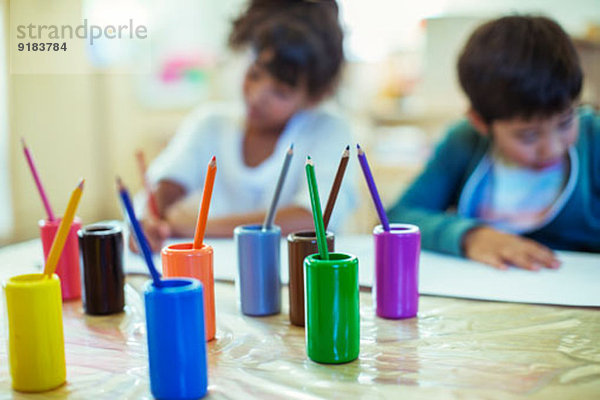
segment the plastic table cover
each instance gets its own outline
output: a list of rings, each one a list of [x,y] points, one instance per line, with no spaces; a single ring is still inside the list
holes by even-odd
[[[419,317],[406,320],[385,320],[375,317],[370,292],[361,291],[361,346],[359,359],[343,365],[319,365],[306,357],[304,329],[289,324],[287,303],[288,293],[284,286],[282,314],[258,318],[241,315],[237,303],[237,293],[232,283],[216,283],[217,339],[208,343],[209,373],[209,398],[285,398],[292,399],[345,398],[468,399],[474,398],[583,399],[600,398],[600,313],[597,308],[557,307],[480,301],[421,296]],[[6,320],[3,304],[0,352],[0,399],[51,398],[150,398],[142,286],[148,277],[132,275],[127,278],[125,312],[110,316],[89,316],[83,313],[81,301],[64,302],[63,313],[68,384],[42,395],[18,393],[11,390],[7,363]],[[3,280],[16,274],[34,272],[36,267],[18,265],[18,254],[27,248],[18,245],[0,249],[0,276]]]

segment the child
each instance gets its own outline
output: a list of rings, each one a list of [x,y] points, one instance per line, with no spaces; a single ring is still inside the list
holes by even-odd
[[[423,248],[467,257],[504,270],[509,264],[529,270],[559,267],[560,263],[551,249],[600,252],[600,117],[591,110],[574,106],[582,87],[582,73],[574,46],[567,35],[557,23],[544,17],[524,16],[510,16],[491,21],[478,28],[469,39],[458,61],[459,80],[470,102],[467,119],[451,127],[424,170],[389,213],[391,220],[414,223],[421,228]]]
[[[250,45],[254,57],[246,72],[243,87],[245,115],[239,115],[232,109],[198,110],[188,117],[171,143],[150,167],[149,172],[161,219],[144,218],[143,225],[153,251],[159,250],[164,239],[171,235],[193,237],[200,197],[187,201],[183,200],[192,192],[201,190],[207,164],[213,154],[217,159],[217,173],[206,232],[207,236],[231,236],[235,226],[250,223],[262,223],[271,200],[286,150],[293,142],[295,154],[280,199],[276,222],[282,229],[282,234],[301,229],[313,230],[309,195],[303,166],[308,153],[316,160],[319,183],[323,192],[328,194],[343,150],[352,140],[347,123],[316,106],[334,92],[343,60],[342,33],[338,20],[338,9],[335,0],[315,2],[270,0],[254,0],[240,17],[234,21],[229,43],[234,48]],[[330,227],[334,230],[354,206],[352,178],[347,176],[338,198]]]

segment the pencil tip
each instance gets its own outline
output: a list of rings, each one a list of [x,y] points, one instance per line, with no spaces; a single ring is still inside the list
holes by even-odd
[[[85,183],[85,179],[83,178],[81,178],[79,183],[78,186],[79,189],[83,189],[84,183]]]
[[[350,145],[347,145],[346,147],[346,151],[347,149],[349,152],[350,148]]]
[[[116,176],[115,181],[116,179],[116,183],[119,189],[122,189],[123,187],[122,181],[120,177],[118,176]]]
[[[294,148],[294,144],[293,141],[290,145],[290,149],[293,149]]]
[[[22,147],[26,148],[27,147],[26,144],[24,137],[21,137],[20,139],[22,146]]]
[[[356,145],[357,149],[361,149],[360,145],[357,143]]]
[[[314,165],[312,160],[310,156],[311,155],[308,155],[306,160],[306,164],[309,165]]]
[[[216,156],[213,155],[209,163],[209,167],[213,167],[216,166]]]

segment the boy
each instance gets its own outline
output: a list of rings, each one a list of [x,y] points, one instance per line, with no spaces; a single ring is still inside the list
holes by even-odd
[[[559,267],[560,263],[551,249],[600,252],[600,117],[589,109],[577,109],[574,104],[580,93],[583,79],[578,57],[568,36],[557,23],[544,17],[526,16],[510,16],[491,21],[478,28],[471,36],[459,57],[458,72],[460,83],[470,102],[467,118],[451,128],[425,169],[389,213],[391,220],[413,223],[421,227],[423,248],[467,257],[504,270],[509,264],[529,270]]]

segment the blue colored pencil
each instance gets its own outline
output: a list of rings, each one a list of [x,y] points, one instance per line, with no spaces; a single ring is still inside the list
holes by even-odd
[[[120,178],[117,177],[117,184],[120,196],[127,215],[134,232],[134,236],[138,245],[138,246],[144,257],[148,268],[154,282],[154,287],[163,287],[160,276],[153,263],[151,251],[142,229],[135,215],[134,209],[128,192],[126,188],[122,183]]]

